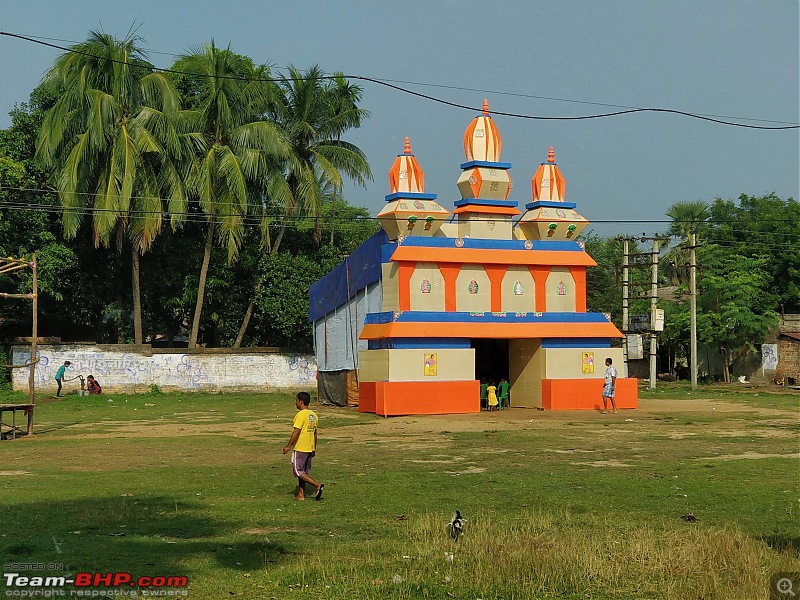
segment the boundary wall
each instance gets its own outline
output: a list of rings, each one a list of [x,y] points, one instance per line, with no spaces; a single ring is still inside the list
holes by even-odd
[[[153,348],[148,345],[107,345],[88,343],[74,344],[43,344],[38,346],[37,354],[40,360],[35,366],[35,388],[37,392],[55,392],[57,388],[55,378],[56,369],[68,359],[71,363],[64,378],[74,380],[65,382],[63,395],[80,389],[79,376],[94,375],[101,385],[104,393],[146,393],[154,383],[163,391],[187,391],[220,392],[250,391],[261,392],[285,389],[316,389],[316,362],[313,355],[283,352],[275,348],[221,348],[188,350],[184,348]],[[28,390],[29,368],[12,369],[12,386],[14,390]],[[12,364],[22,364],[30,360],[30,345],[12,345],[11,350]]]

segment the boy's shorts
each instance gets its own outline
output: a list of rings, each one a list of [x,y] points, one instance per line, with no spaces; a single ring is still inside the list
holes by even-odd
[[[312,452],[292,451],[292,462],[293,472],[296,477],[305,474],[310,474],[313,454]]]

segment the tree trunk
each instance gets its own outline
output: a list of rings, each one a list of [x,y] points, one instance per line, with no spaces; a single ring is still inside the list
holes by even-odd
[[[209,220],[206,242],[198,287],[198,293],[192,327],[189,338],[188,345],[189,350],[195,348],[197,344],[200,322],[204,299],[204,294],[213,241],[214,229],[214,220]]]
[[[234,348],[240,348],[242,342],[254,310],[254,298],[260,290],[263,284],[263,280],[260,276],[255,289],[254,296],[250,301],[235,341],[233,345]],[[275,242],[270,251],[270,254],[276,253],[280,247],[281,242],[287,228],[290,216],[287,212],[284,216],[282,224]]]
[[[286,213],[284,216],[279,233],[272,248],[270,252],[272,254],[277,253],[291,217],[290,213]]]
[[[140,258],[137,249],[132,245],[132,284],[133,306],[134,342],[137,346],[143,344],[142,315],[140,285]]]
[[[729,353],[727,348],[722,348],[723,375],[723,379],[724,383],[730,383],[729,360]]]

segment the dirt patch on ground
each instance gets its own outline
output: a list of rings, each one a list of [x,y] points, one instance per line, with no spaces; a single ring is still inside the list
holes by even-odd
[[[732,454],[703,458],[697,460],[736,460],[757,459],[780,458],[800,458],[800,453],[776,454],[769,454],[754,452],[747,452],[740,454]]]
[[[664,433],[663,416],[677,413],[744,414],[741,428],[710,428],[706,431],[715,431],[722,437],[788,437],[794,434],[784,427],[797,424],[797,414],[783,410],[753,407],[739,403],[709,399],[676,400],[672,399],[641,400],[639,410],[622,410],[617,414],[602,414],[597,411],[544,411],[522,408],[473,414],[395,417],[389,418],[376,417],[369,422],[352,409],[321,406],[317,408],[326,440],[339,440],[357,444],[389,444],[401,449],[440,448],[450,443],[449,434],[509,431],[537,431],[570,428],[570,439],[574,442],[581,439],[581,428],[609,425],[603,435],[651,435],[658,424],[661,435],[678,440],[698,434],[677,429]],[[250,440],[260,440],[289,433],[290,424],[285,416],[267,417],[233,423],[224,421],[225,415],[218,411],[175,413],[160,416],[154,409],[152,422],[145,420],[63,424],[39,423],[39,432],[49,429],[57,435],[72,435],[79,432],[82,438],[108,439],[144,437],[227,436]],[[754,417],[773,417],[758,423],[761,427],[747,429]],[[578,448],[546,450],[559,453],[584,452]],[[337,426],[325,429],[325,419],[337,422]],[[343,424],[342,420],[352,421],[354,426]]]
[[[582,462],[574,462],[570,464],[577,465],[583,465],[595,467],[614,467],[621,468],[633,466],[631,465],[620,461],[614,460],[602,460],[604,461]]]

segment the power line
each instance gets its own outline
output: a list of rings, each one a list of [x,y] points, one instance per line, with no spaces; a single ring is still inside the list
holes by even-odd
[[[778,130],[799,129],[800,125],[766,126],[739,123],[724,119],[735,119],[739,117],[727,117],[719,118],[703,114],[666,108],[648,107],[630,107],[621,110],[597,114],[566,117],[567,116],[547,116],[497,111],[490,111],[494,115],[533,120],[567,121],[590,120],[643,112],[653,112],[673,114],[735,127],[764,130]],[[415,91],[395,84],[391,80],[361,75],[343,75],[320,76],[316,79],[334,79],[343,78],[369,82],[446,106],[479,112],[483,110],[475,107],[450,101],[434,96]],[[172,69],[160,68],[148,64],[154,71],[196,77],[201,76],[252,82],[277,82],[296,81],[304,78],[251,78],[240,76],[221,76],[200,74]],[[99,57],[90,53],[59,45],[29,36],[1,31],[0,36],[7,36],[60,50],[95,58]],[[109,58],[104,58],[110,62],[135,66],[145,66]],[[405,82],[412,85],[434,85],[412,82]],[[597,103],[593,104],[604,106],[616,106]],[[563,99],[547,98],[553,100],[567,101]]]
[[[58,213],[63,212],[70,212],[82,215],[90,215],[94,213],[114,213],[124,216],[137,216],[160,215],[168,217],[185,217],[193,222],[207,222],[206,213],[193,211],[146,210],[138,209],[123,210],[111,208],[102,208],[90,206],[65,207],[58,203],[32,203],[19,200],[0,200],[0,208]],[[262,218],[272,219],[305,220],[331,220],[339,222],[340,217],[321,215],[317,217],[312,215],[294,214],[287,215],[283,212],[266,212],[263,205],[259,203],[248,203],[243,206],[248,212],[236,213],[213,213],[219,217],[239,217],[248,219],[252,222],[260,222]],[[594,220],[589,223],[604,224],[673,224],[677,222],[671,219],[651,220],[635,220],[611,219],[609,220]],[[0,185],[0,192],[10,192],[31,193],[41,196],[57,194],[57,190],[41,188],[25,188]],[[798,223],[794,218],[771,218],[769,219],[749,219],[754,223]],[[143,200],[169,202],[171,199],[152,196],[130,196],[134,200]],[[704,221],[709,224],[741,224],[741,219]],[[369,216],[355,216],[352,221],[379,221],[379,217]],[[769,235],[769,232],[740,230],[728,230],[724,231],[737,231],[743,234]],[[76,195],[90,198],[99,196],[100,194],[88,192],[76,192]],[[720,240],[726,243],[738,244],[737,240]],[[677,234],[661,237],[681,238]],[[473,220],[494,220],[490,218],[479,218]]]

